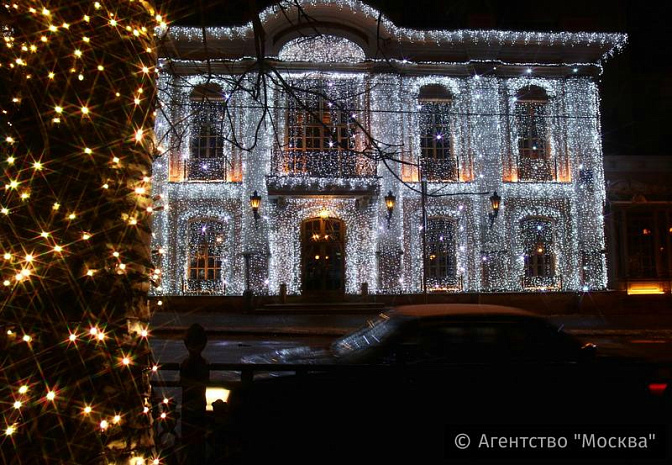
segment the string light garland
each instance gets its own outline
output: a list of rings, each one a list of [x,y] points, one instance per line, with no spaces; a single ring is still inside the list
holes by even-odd
[[[154,163],[153,195],[160,196],[164,208],[154,214],[154,252],[162,270],[157,295],[201,294],[240,295],[246,288],[246,274],[256,294],[278,294],[283,283],[290,294],[302,293],[301,222],[325,211],[346,223],[345,293],[357,293],[365,282],[370,293],[421,293],[429,256],[423,259],[420,172],[423,127],[428,124],[427,114],[436,113],[446,130],[433,136],[450,146],[451,168],[435,179],[429,178],[426,211],[431,224],[454,228],[444,234],[436,233],[436,242],[451,237],[450,277],[427,279],[428,290],[435,292],[586,291],[606,288],[602,207],[604,196],[598,86],[590,75],[577,75],[578,69],[600,69],[602,61],[621,49],[628,39],[624,34],[487,31],[414,31],[397,27],[382,16],[382,29],[399,40],[441,45],[460,44],[575,47],[598,45],[605,50],[592,61],[577,63],[487,62],[488,67],[506,69],[505,75],[464,73],[476,63],[394,61],[417,71],[403,75],[352,67],[353,63],[381,61],[364,57],[361,46],[329,34],[291,40],[281,47],[277,57],[282,65],[300,62],[304,71],[270,73],[263,101],[242,89],[252,87],[257,75],[205,74],[205,61],[169,58],[158,66],[176,73],[162,73],[159,83],[162,106],[156,128],[163,156]],[[194,288],[186,285],[192,254],[188,230],[202,220],[223,228],[221,281]],[[225,117],[219,133],[224,141],[219,165],[213,160],[199,166],[200,174],[192,176],[184,169],[190,162],[193,141],[201,137],[202,109],[192,96],[195,88],[215,85],[220,97],[209,100]],[[377,19],[380,13],[358,1],[299,0],[300,6],[328,6]],[[251,25],[227,28],[205,28],[206,38],[236,44],[251,38]],[[422,90],[432,86],[440,86],[450,98],[450,105],[422,104]],[[172,28],[168,34],[178,43],[203,40],[201,28]],[[488,197],[476,194],[496,191],[503,199],[498,217],[490,224]],[[256,190],[262,197],[258,228],[245,200]],[[396,194],[395,213],[388,230],[383,193],[390,191]],[[532,248],[529,224],[544,225],[543,248]],[[207,65],[233,64],[252,58],[230,54],[226,58],[212,56]],[[273,6],[261,13],[262,24],[280,13]],[[525,92],[542,92],[544,102],[525,101]],[[236,179],[227,178],[221,162],[241,172]],[[310,119],[319,121],[310,129],[313,139],[306,138]],[[343,53],[331,53],[336,42]],[[445,70],[460,68],[454,77]]]
[[[29,0],[0,5],[0,24],[3,28],[0,62],[0,83],[4,91],[0,99],[0,204],[4,215],[0,225],[0,350],[4,356],[0,376],[1,422],[4,427],[0,450],[2,463],[127,463],[133,457],[148,461],[158,458],[150,427],[154,418],[143,410],[152,404],[149,377],[153,364],[146,335],[149,312],[146,302],[152,268],[149,245],[151,174],[155,47],[154,27],[166,24],[146,1],[110,2],[43,2]],[[143,98],[137,106],[115,96],[134,97],[141,89]]]

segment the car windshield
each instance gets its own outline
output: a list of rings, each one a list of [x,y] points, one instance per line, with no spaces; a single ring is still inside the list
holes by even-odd
[[[361,354],[374,346],[378,346],[388,339],[392,335],[393,335],[401,322],[399,318],[391,318],[385,314],[380,314],[376,319],[367,321],[367,324],[354,332],[336,340],[331,347],[332,354],[339,359],[355,359]]]

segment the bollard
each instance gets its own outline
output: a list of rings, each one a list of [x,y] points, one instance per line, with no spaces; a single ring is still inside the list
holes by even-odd
[[[209,364],[201,355],[207,343],[207,335],[204,328],[198,324],[192,324],[184,336],[184,343],[189,353],[188,357],[182,363],[180,367],[180,384],[182,388],[182,435],[186,464],[199,465],[205,463],[206,408],[206,388],[209,381]]]
[[[281,304],[285,304],[287,299],[287,284],[285,283],[281,283],[280,286],[280,302]]]

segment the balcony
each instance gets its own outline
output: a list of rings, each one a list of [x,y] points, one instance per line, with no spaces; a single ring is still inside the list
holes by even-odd
[[[346,151],[287,151],[279,150],[274,153],[272,175],[267,179],[269,194],[273,195],[294,194],[310,194],[327,191],[336,195],[340,193],[350,195],[359,193],[368,194],[377,187],[377,162],[361,153]]]

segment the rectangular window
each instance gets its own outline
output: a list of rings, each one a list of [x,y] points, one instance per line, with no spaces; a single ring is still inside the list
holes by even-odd
[[[452,144],[452,136],[450,124],[451,110],[451,100],[429,100],[419,99],[420,136],[421,158],[423,172],[429,181],[456,181],[459,175],[456,160],[453,155]]]
[[[347,80],[343,82],[315,80],[304,80],[297,83],[293,91],[284,97],[286,104],[286,127],[285,142],[276,153],[279,171],[284,174],[318,177],[351,177],[375,175],[375,162],[366,156],[367,148],[364,128],[366,115],[361,108],[365,106],[366,99],[359,82]]]
[[[188,266],[185,293],[216,294],[223,293],[225,288],[223,280],[222,268],[224,248],[224,230],[222,222],[202,220],[204,221],[194,221],[189,224]]]
[[[426,241],[427,251],[427,284],[429,289],[440,289],[453,288],[458,284],[457,277],[456,232],[456,220],[450,218],[441,217],[437,218],[427,218],[427,225]]]
[[[192,102],[192,110],[194,114],[191,124],[191,130],[189,158],[185,164],[185,179],[200,181],[240,181],[240,161],[234,156],[231,146],[227,141],[227,136],[231,131],[223,103],[210,101],[206,102]]]

